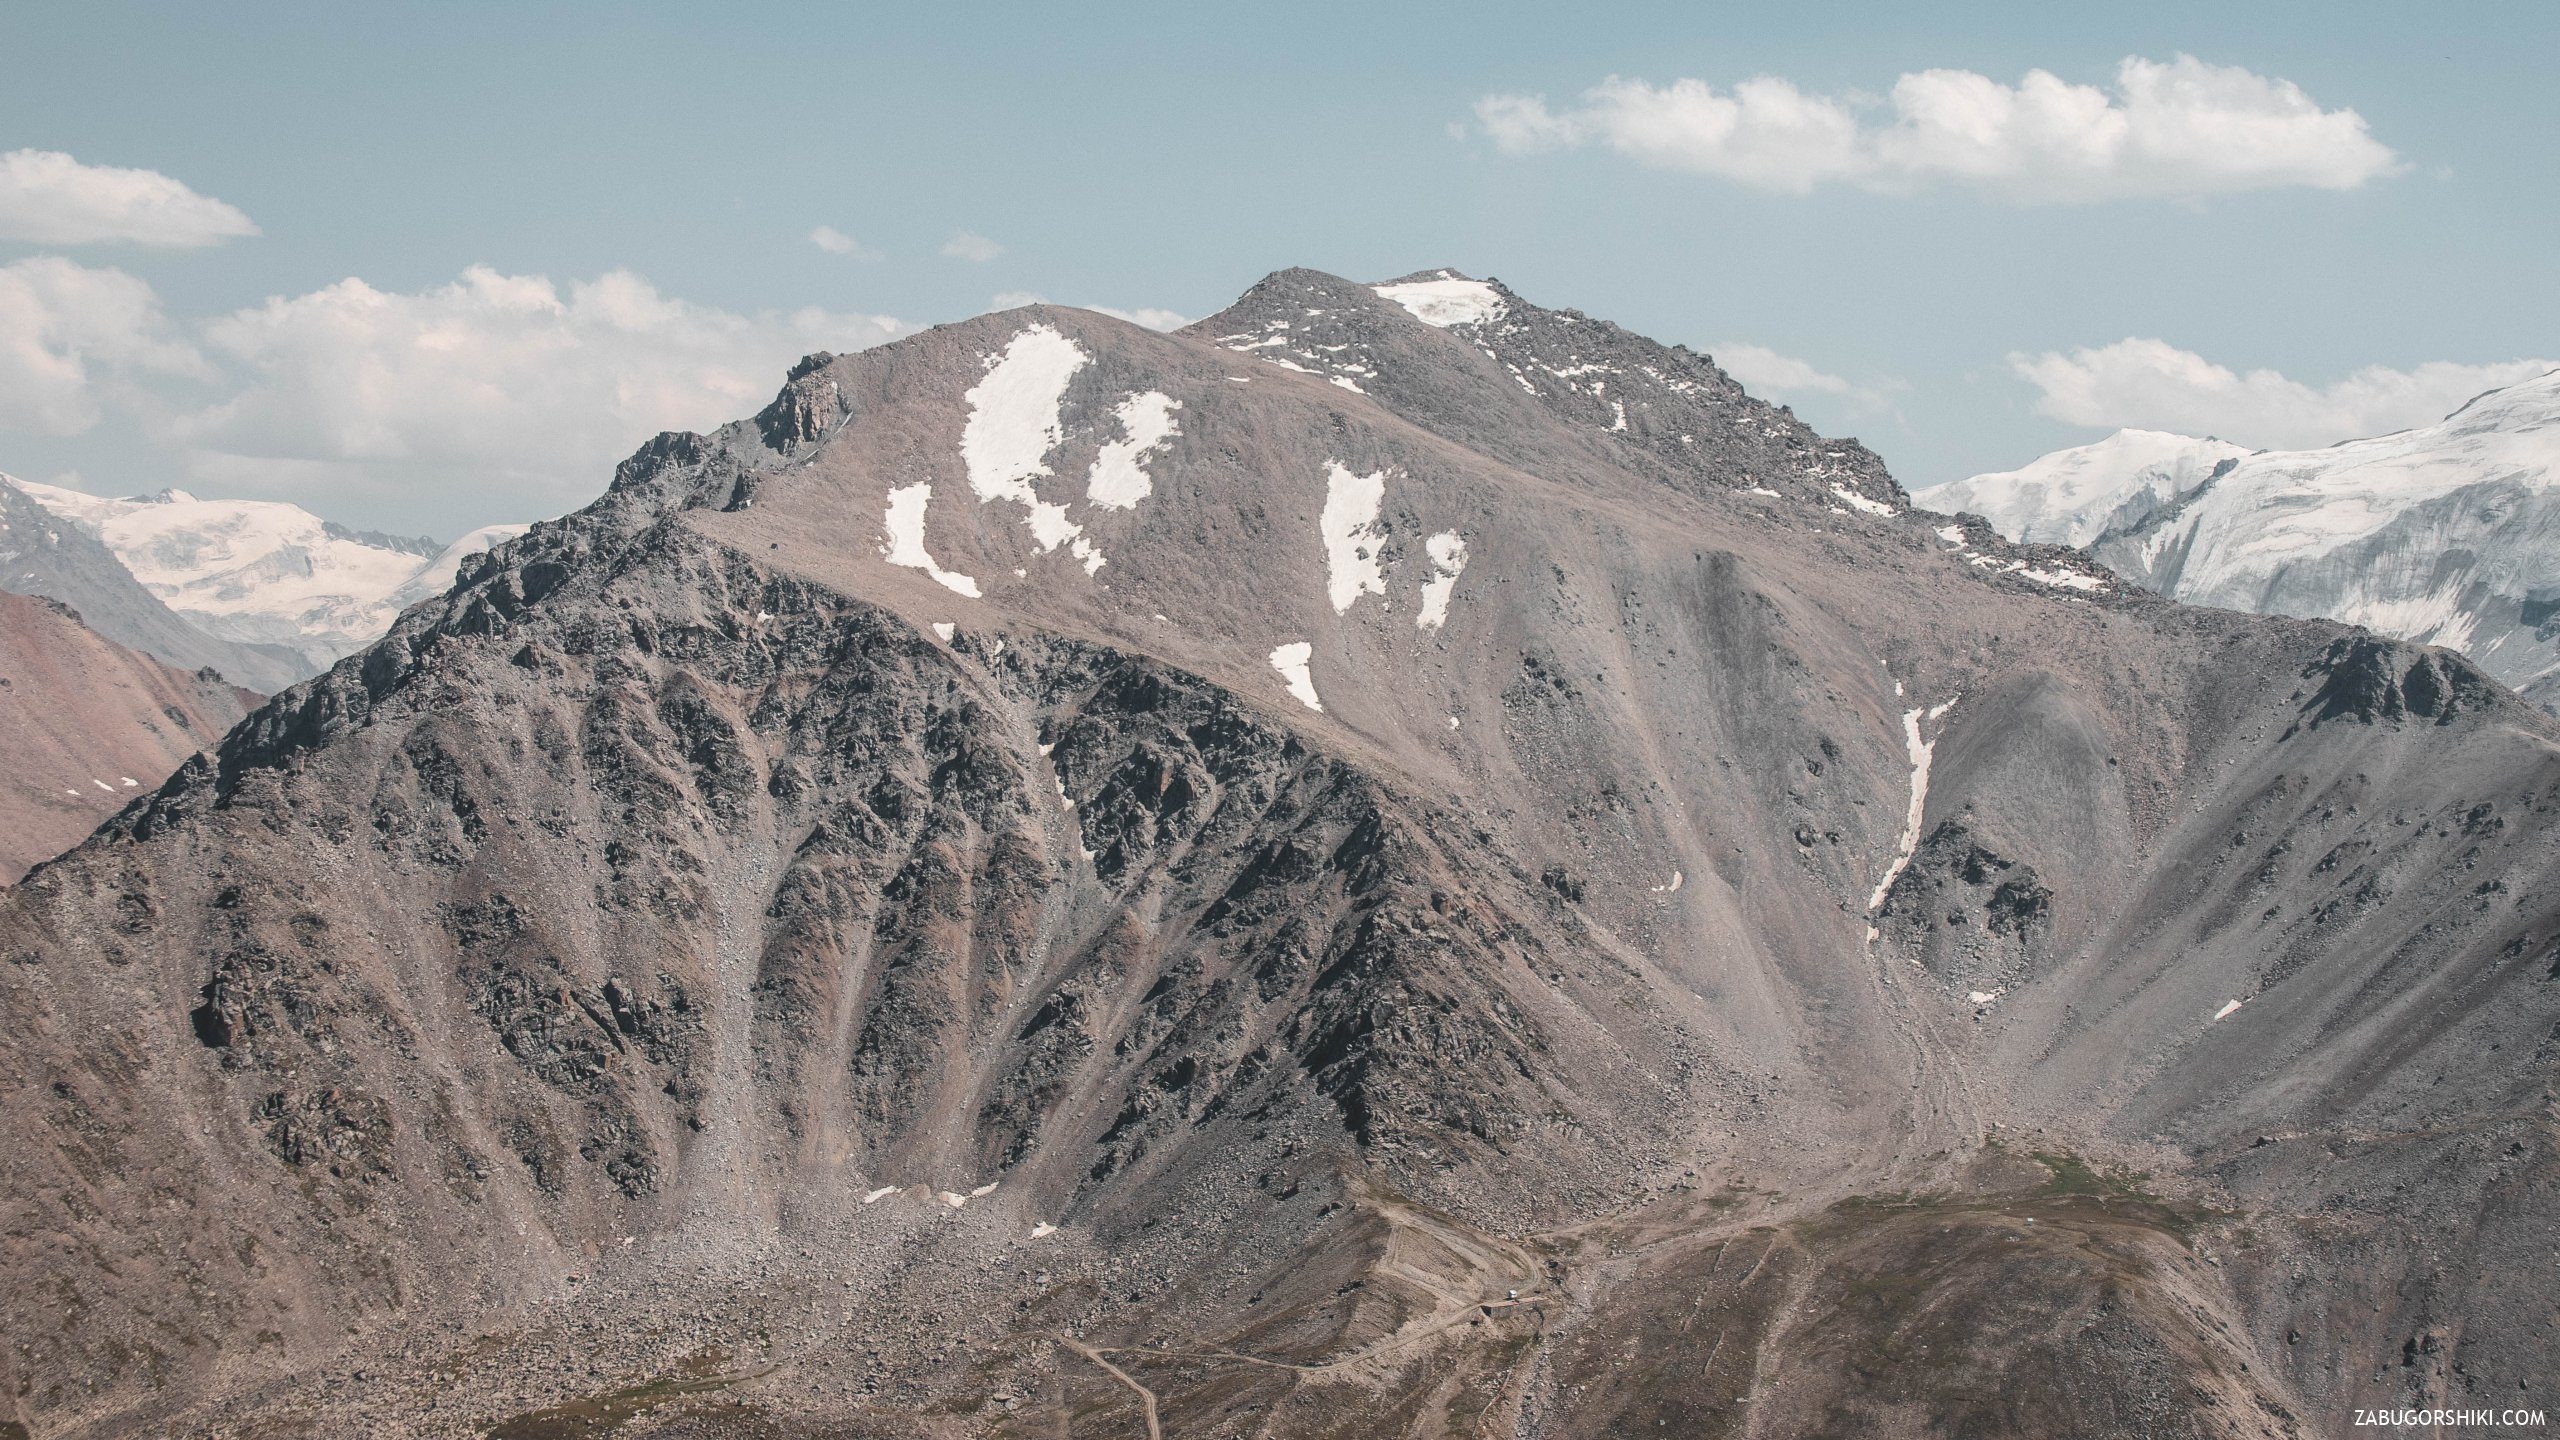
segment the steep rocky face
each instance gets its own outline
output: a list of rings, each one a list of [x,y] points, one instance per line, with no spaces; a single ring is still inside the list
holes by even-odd
[[[0,476],[0,591],[55,599],[73,608],[102,636],[183,671],[212,667],[237,684],[271,693],[312,674],[312,667],[291,650],[219,639],[183,619],[141,584],[94,534],[44,507],[5,476]]]
[[[4,1081],[10,1394],[39,1433],[108,1434],[254,1416],[317,1433],[1054,1434],[1063,1426],[1211,1433],[2047,1433],[2342,1434],[2352,1406],[2493,1394],[2554,1369],[2523,1267],[2551,1245],[2552,827],[2560,729],[2456,657],[2310,623],[2185,609],[2097,574],[2075,555],[1913,513],[1874,460],[1742,395],[1708,363],[1444,271],[1373,287],[1292,270],[1181,337],[1046,307],[985,317],[854,357],[812,357],[753,421],[644,447],[595,506],[498,548],[371,648],[273,701],[102,835],[0,900],[0,1020],[26,1039]]]
[[[1227,309],[1184,331],[1258,363],[1309,376],[1374,399],[1401,418],[1516,469],[1579,471],[1598,465],[1684,489],[1803,499],[1878,515],[1908,502],[1879,459],[1855,441],[1822,438],[1786,411],[1751,398],[1708,359],[1569,310],[1548,310],[1526,303],[1500,285],[1440,269],[1369,287],[1305,269],[1272,274]]]
[[[211,746],[262,697],[230,685],[212,672],[184,674],[104,639],[59,601],[0,593],[0,750],[9,760],[0,777],[0,882],[14,882],[31,865],[73,845],[131,800],[158,784],[184,759]]]

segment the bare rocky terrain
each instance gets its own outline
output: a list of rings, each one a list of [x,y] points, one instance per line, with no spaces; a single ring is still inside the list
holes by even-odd
[[[32,865],[77,843],[145,789],[154,788],[184,760],[214,745],[262,697],[231,685],[210,670],[187,675],[109,641],[88,628],[78,613],[56,601],[0,592],[0,755],[0,874],[14,881]]]
[[[2355,1406],[2547,1404],[2557,1376],[2551,1318],[2560,725],[2454,655],[2331,624],[2180,607],[2054,550],[1916,512],[1875,456],[1749,397],[1706,358],[1443,271],[1377,286],[1286,270],[1178,336],[1038,306],[799,366],[756,418],[647,445],[595,505],[498,548],[368,649],[278,696],[89,841],[0,896],[0,1389],[31,1436],[2347,1435]]]

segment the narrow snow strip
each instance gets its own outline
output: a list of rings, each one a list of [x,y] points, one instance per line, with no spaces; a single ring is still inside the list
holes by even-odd
[[[1113,411],[1122,431],[1122,438],[1103,444],[1088,477],[1087,495],[1092,504],[1108,508],[1131,509],[1152,492],[1153,482],[1143,466],[1179,431],[1172,413],[1180,404],[1161,392],[1149,391],[1126,396]]]
[[[2064,570],[2054,570],[2018,565],[2011,568],[2024,578],[2052,587],[2069,589],[2086,593],[2094,593],[2106,589],[2105,582],[2100,578],[2080,572]]]
[[[1443,271],[1442,278],[1372,287],[1376,294],[1399,305],[1425,324],[1441,328],[1489,323],[1500,319],[1508,310],[1498,291],[1485,282],[1455,277]]]
[[[2243,1006],[2244,1001],[2239,999],[2233,999],[2224,1004],[2213,1016],[2213,1020],[2218,1021],[2234,1013]]]
[[[1362,593],[1385,594],[1385,580],[1378,557],[1384,535],[1378,525],[1387,471],[1360,476],[1338,462],[1327,461],[1327,495],[1319,521],[1327,555],[1329,600],[1338,614],[1347,611]]]
[[[865,1205],[870,1205],[898,1191],[901,1187],[891,1185],[877,1188],[864,1195],[861,1202]]]
[[[966,1205],[969,1197],[947,1190],[936,1193],[935,1199],[955,1210]]]
[[[1970,991],[1967,998],[1976,1005],[1989,1005],[1995,1003],[2004,992],[2005,987],[1988,992],[1978,990]]]
[[[1678,892],[1685,882],[1685,874],[1676,868],[1674,874],[1668,884],[1652,887],[1654,893],[1665,894]]]
[[[1890,516],[1896,513],[1894,507],[1890,504],[1873,500],[1856,491],[1844,486],[1835,484],[1830,487],[1834,494],[1852,507],[1869,514],[1883,516]]]
[[[1310,709],[1321,712],[1323,707],[1311,675],[1312,644],[1301,641],[1280,645],[1270,652],[1269,661],[1285,680],[1290,694]]]
[[[1951,524],[1936,528],[1935,533],[1941,540],[1950,545],[1962,546],[1966,538],[1964,530],[1960,525]]]
[[[956,625],[952,622],[934,622],[930,627],[937,637],[946,643],[952,642],[956,633]]]
[[[1048,1222],[1040,1222],[1034,1226],[1030,1233],[1030,1238],[1035,1239],[1043,1238],[1056,1232],[1058,1227]]]
[[[994,1192],[998,1187],[999,1182],[989,1182],[968,1192],[969,1198],[978,1198]]]
[[[1431,535],[1426,542],[1426,551],[1434,571],[1433,577],[1422,585],[1421,609],[1416,621],[1418,628],[1428,631],[1437,630],[1445,623],[1455,585],[1467,562],[1467,548],[1463,537],[1454,530]]]
[[[1913,856],[1920,839],[1926,802],[1930,768],[1935,741],[1922,738],[1921,723],[1924,715],[1934,721],[1944,716],[1956,702],[1952,697],[1935,708],[1914,708],[1905,712],[1903,719],[1907,752],[1912,769],[1910,793],[1906,822],[1895,856],[1873,891],[1868,909],[1871,914],[1881,908],[1892,885]]]
[[[1089,359],[1082,349],[1051,326],[1035,325],[1017,333],[966,397],[971,407],[960,444],[972,491],[980,501],[1015,500],[1028,508],[1027,522],[1041,551],[1049,551],[1081,532],[1061,505],[1040,500],[1031,481],[1051,474],[1045,458],[1062,437],[1061,409],[1067,384]]]
[[[890,564],[922,570],[933,579],[965,597],[978,598],[981,592],[977,582],[969,576],[944,570],[929,556],[924,539],[926,513],[932,489],[930,482],[919,482],[887,492],[888,505],[885,522],[888,539],[880,551]]]

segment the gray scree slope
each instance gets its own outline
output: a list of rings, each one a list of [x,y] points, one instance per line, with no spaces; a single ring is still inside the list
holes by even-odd
[[[1873,456],[1751,399],[1703,358],[1440,271],[1381,289],[1289,270],[1179,336],[1049,307],[993,314],[856,356],[811,358],[752,422],[651,442],[594,506],[498,549],[371,648],[254,712],[219,749],[0,901],[6,1395],[37,1434],[95,1436],[255,1423],[276,1434],[973,1435],[2346,1435],[2353,1406],[2545,1401],[2552,1357],[2555,723],[2452,655],[2321,623],[2192,610],[2094,574],[2084,558],[1916,514]]]

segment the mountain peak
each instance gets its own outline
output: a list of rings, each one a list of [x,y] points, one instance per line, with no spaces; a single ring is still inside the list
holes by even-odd
[[[1495,282],[1473,279],[1445,269],[1433,272],[1423,272],[1369,287],[1379,296],[1402,306],[1417,319],[1441,329],[1498,322],[1507,313],[1512,297]]]
[[[1915,502],[1936,511],[1979,514],[1999,533],[2022,542],[2077,546],[2091,544],[2112,528],[2134,523],[2210,481],[2224,466],[2250,453],[2246,447],[2219,440],[2127,427],[2094,441],[2049,453],[2017,469],[1974,476],[1920,492]]]
[[[656,1433],[866,1433],[922,1413],[956,1433],[1131,1432],[1161,1398],[1176,1432],[1644,1434],[1784,1409],[1834,1430],[1931,1410],[1953,1434],[2054,1434],[2070,1415],[2278,1414],[2333,1378],[2246,1338],[2353,1327],[2380,1353],[2455,1322],[2484,1385],[2548,1371],[2535,1297],[2443,1255],[2543,1254],[2548,1231],[2488,1228],[2550,1193],[2511,1149],[2542,1136],[2559,728],[2445,657],[2307,622],[2185,609],[1909,510],[1875,458],[1751,397],[1707,360],[1452,272],[1374,285],[1290,271],[1179,336],[1056,307],[1007,311],[799,368],[756,420],[652,441],[594,506],[497,550],[360,655],[280,697],[0,903],[1,1205],[38,1217],[77,1202],[70,1242],[7,1246],[0,1295],[25,1429],[180,1434],[286,1417],[311,1433],[537,1433],[582,1406]],[[629,1377],[700,1375],[719,1409],[637,1416]],[[1938,1336],[1981,1331],[2002,1347],[1952,1381]],[[2372,1274],[2424,1276],[2388,1314]]]
[[[1824,438],[1786,409],[1754,398],[1709,358],[1574,311],[1541,307],[1503,284],[1442,267],[1366,284],[1306,268],[1275,271],[1228,308],[1178,333],[1366,396],[1413,423],[1524,468],[1564,469],[1597,456],[1690,493],[1753,493],[1884,513],[1905,510],[1909,500],[1875,455],[1853,439]]]

